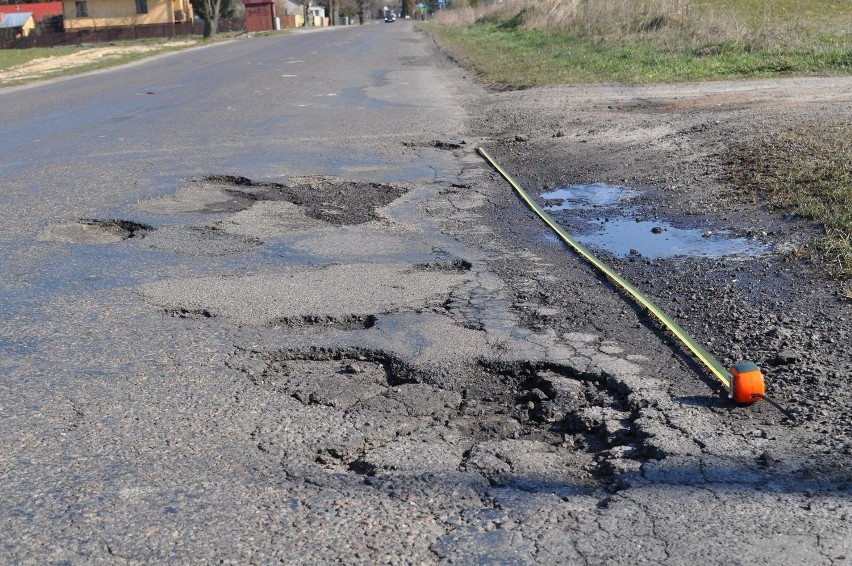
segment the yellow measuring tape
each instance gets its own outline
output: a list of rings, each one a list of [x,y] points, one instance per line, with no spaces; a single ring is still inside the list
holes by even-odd
[[[639,303],[655,315],[710,371],[727,389],[731,389],[732,374],[717,360],[690,336],[673,320],[642,293],[570,236],[536,203],[525,192],[481,146],[476,150],[485,159],[508,181],[518,194],[538,216],[556,232],[562,240],[627,292]]]

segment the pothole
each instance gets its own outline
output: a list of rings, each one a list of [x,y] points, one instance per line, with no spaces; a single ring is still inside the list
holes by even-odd
[[[300,206],[308,217],[338,226],[360,224],[378,219],[377,209],[389,204],[407,192],[406,188],[394,185],[343,180],[330,177],[309,177],[295,178],[288,184],[254,181],[245,177],[224,175],[212,175],[200,179],[202,182],[223,187],[226,193],[237,199],[247,199],[253,201],[284,201]]]
[[[212,318],[214,315],[209,311],[205,309],[193,309],[180,308],[176,309],[163,309],[162,312],[168,316],[179,318],[192,319],[205,319]]]
[[[231,366],[243,371],[253,383],[298,400],[305,406],[323,406],[338,411],[339,419],[391,419],[398,423],[395,434],[370,436],[366,432],[362,443],[353,446],[350,436],[336,443],[326,435],[315,441],[315,463],[335,472],[347,471],[366,475],[468,472],[478,473],[495,485],[513,485],[528,489],[552,489],[554,482],[569,483],[569,488],[601,486],[619,474],[639,471],[640,465],[633,424],[636,415],[626,407],[626,401],[601,381],[577,375],[567,368],[529,364],[478,364],[479,370],[449,388],[432,385],[429,373],[418,370],[386,352],[352,349],[283,351],[274,354],[244,353],[234,358]]]
[[[448,150],[452,150],[461,149],[465,143],[464,141],[457,142],[450,140],[434,140],[431,145],[437,149]]]
[[[135,237],[141,237],[145,234],[155,229],[151,226],[130,220],[114,219],[80,219],[74,221],[50,224],[38,235],[37,240],[71,243],[112,243]]]
[[[461,272],[470,271],[472,268],[472,264],[466,260],[458,259],[453,259],[455,260],[431,262],[416,263],[412,266],[414,270],[428,271]]]
[[[233,234],[212,226],[169,226],[158,231],[146,239],[147,245],[151,248],[166,252],[208,257],[220,257],[249,252],[261,245],[262,241],[256,238]]]
[[[273,325],[278,321],[294,322],[329,321],[346,327],[362,319],[370,325],[370,317],[385,313],[418,312],[439,308],[457,287],[468,282],[470,278],[466,273],[444,272],[426,272],[412,269],[407,264],[335,264],[319,266],[288,265],[273,273],[226,277],[212,276],[162,280],[141,285],[137,290],[148,302],[161,309],[203,309],[239,323]],[[220,242],[196,241],[180,231],[163,229],[157,232],[157,246],[161,249],[212,256],[249,249],[257,245],[255,240],[244,241],[241,237],[223,237]],[[168,239],[160,234],[167,233]]]
[[[355,315],[341,316],[319,315],[306,315],[302,316],[283,317],[273,321],[268,325],[274,328],[314,326],[321,326],[325,329],[331,329],[341,331],[360,330],[373,328],[377,321],[377,317],[373,315]]]
[[[428,147],[443,150],[455,150],[460,149],[467,143],[463,140],[455,140],[451,139],[449,140],[433,140],[426,142],[417,142],[413,141],[403,142],[403,145],[407,147]]]
[[[581,243],[622,257],[639,256],[654,259],[681,257],[719,258],[729,256],[750,256],[766,252],[769,247],[758,241],[744,238],[730,237],[710,227],[696,228],[681,228],[664,219],[643,219],[641,209],[636,203],[641,195],[639,191],[625,187],[597,184],[578,184],[570,187],[544,193],[540,197],[549,203],[544,210],[556,213],[556,218]]]
[[[136,203],[135,208],[152,214],[233,214],[248,209],[255,203],[254,199],[226,193],[222,190],[213,188],[207,185],[199,184],[182,187],[176,194],[151,198]]]

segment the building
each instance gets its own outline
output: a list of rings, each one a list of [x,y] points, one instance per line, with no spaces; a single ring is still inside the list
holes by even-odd
[[[307,25],[319,27],[328,26],[330,18],[325,16],[325,7],[310,5],[308,9],[308,16]]]
[[[27,37],[31,31],[35,28],[35,22],[32,12],[28,12],[4,13],[0,12],[0,37],[7,39]]]
[[[32,3],[10,4],[0,5],[0,13],[11,14],[28,12],[32,13],[33,18],[36,24],[40,24],[43,20],[63,15],[63,5],[61,0],[56,1],[39,3]]]
[[[303,4],[295,2],[291,0],[278,0],[277,6],[282,22],[282,27],[292,28],[304,26],[305,22],[305,8]]]
[[[247,32],[254,32],[271,30],[275,29],[276,11],[275,4],[275,0],[243,0],[245,8],[245,24]]]
[[[120,27],[191,22],[193,18],[192,8],[189,0],[62,0],[65,31],[110,27]]]

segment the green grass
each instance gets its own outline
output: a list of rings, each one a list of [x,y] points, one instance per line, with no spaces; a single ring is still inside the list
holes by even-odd
[[[56,47],[54,48],[11,49],[4,49],[0,50],[0,71],[4,71],[16,66],[29,62],[36,59],[69,54],[77,52],[81,48],[73,47]]]
[[[852,43],[844,43],[832,36],[817,41],[818,45],[786,50],[758,48],[743,43],[725,42],[714,44],[695,43],[677,46],[666,46],[644,37],[627,38],[616,42],[606,42],[561,31],[518,29],[492,23],[463,27],[432,24],[427,26],[437,39],[465,65],[475,70],[483,82],[519,88],[576,82],[632,82],[639,83],[713,80],[740,77],[768,77],[798,74],[844,74],[852,71]]]
[[[491,3],[486,7],[445,10],[428,24],[419,24],[434,35],[436,41],[486,83],[517,88],[570,83],[618,82],[639,83],[695,81],[799,75],[849,75],[852,71],[852,15],[849,0],[566,0],[517,0],[512,3]],[[735,145],[729,176],[732,184],[751,196],[823,226],[825,236],[807,251],[825,260],[831,275],[852,282],[852,123],[832,124],[828,115],[825,124],[814,124],[757,143]],[[852,287],[845,292],[852,300]]]
[[[852,164],[852,123],[827,123],[801,127],[764,139],[759,143],[735,144],[728,174],[731,180],[751,194],[767,199],[771,206],[819,223],[824,228],[824,235],[810,252],[817,254],[826,262],[830,275],[847,280],[852,279]],[[852,288],[846,292],[852,297]]]
[[[479,0],[477,8],[462,7],[440,11],[429,24],[419,24],[433,33],[437,41],[488,83],[524,87],[571,82],[671,82],[813,74],[847,74],[852,72],[852,11],[848,0],[519,0],[485,5]],[[457,5],[475,0],[456,0]]]
[[[38,59],[68,55],[72,55],[86,49],[96,49],[103,47],[148,46],[150,50],[143,52],[108,55],[87,63],[69,65],[59,69],[49,71],[36,77],[28,77],[0,79],[0,87],[19,85],[55,77],[82,73],[128,63],[160,54],[181,50],[196,45],[197,41],[186,38],[175,41],[149,40],[118,41],[107,44],[90,45],[85,47],[64,47],[21,49],[6,49],[0,50],[0,72],[6,71]]]
[[[732,12],[741,20],[753,25],[757,25],[767,22],[771,22],[796,20],[813,24],[820,27],[830,27],[839,22],[848,24],[850,17],[850,5],[848,0],[700,0],[697,4],[697,9],[719,12]]]

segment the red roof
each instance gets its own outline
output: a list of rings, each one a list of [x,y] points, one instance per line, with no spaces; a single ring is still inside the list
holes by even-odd
[[[41,3],[28,3],[0,5],[0,12],[5,13],[32,12],[35,21],[39,22],[46,17],[59,15],[63,15],[63,5],[61,0]]]

